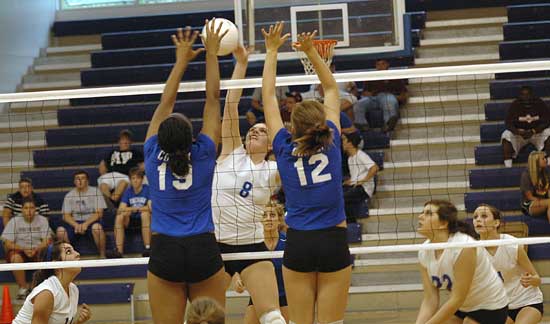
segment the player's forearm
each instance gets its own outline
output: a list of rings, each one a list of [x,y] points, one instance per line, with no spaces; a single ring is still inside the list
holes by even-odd
[[[452,297],[435,313],[435,314],[430,320],[425,323],[428,324],[433,324],[446,323],[456,312],[463,303],[464,302]]]
[[[188,65],[188,62],[183,60],[178,60],[174,66],[166,82],[159,107],[167,113],[171,113],[176,100],[179,87],[181,81],[185,71]]]

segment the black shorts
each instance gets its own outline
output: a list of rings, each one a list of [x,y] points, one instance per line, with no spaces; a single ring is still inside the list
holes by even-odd
[[[351,262],[349,249],[347,239],[347,228],[334,226],[329,228],[317,230],[296,230],[289,228],[287,232],[287,240],[283,260],[283,265],[289,269],[298,272],[335,272],[350,266]]]
[[[508,314],[508,307],[506,306],[500,309],[494,310],[484,310],[484,309],[468,312],[457,311],[454,315],[462,319],[468,317],[476,321],[480,324],[505,324],[507,320]]]
[[[284,296],[279,296],[279,307],[284,307],[288,306],[287,299],[286,300],[286,295],[282,295]],[[254,305],[252,299],[253,298],[249,298],[249,302],[248,304],[249,306],[253,306]]]
[[[508,317],[510,317],[515,323],[516,319],[516,318],[519,313],[523,308],[530,307],[537,309],[541,314],[541,317],[544,313],[544,308],[543,303],[539,303],[537,304],[533,304],[524,306],[516,309],[510,310],[508,312]]]
[[[254,252],[264,252],[269,250],[262,241],[261,243],[241,245],[231,245],[222,243],[218,243],[220,250],[222,254],[231,253]],[[264,261],[271,261],[268,259],[260,259],[256,260],[246,260],[224,261],[225,271],[232,276],[236,273],[241,273],[244,269],[253,264]]]
[[[175,282],[196,283],[207,279],[219,271],[224,266],[214,233],[203,233],[187,237],[176,237],[160,234],[153,234],[151,242],[151,252],[148,266],[148,270],[155,275],[167,281]]]

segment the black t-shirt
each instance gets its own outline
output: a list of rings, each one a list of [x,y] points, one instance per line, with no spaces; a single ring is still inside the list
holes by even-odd
[[[117,172],[122,173],[128,175],[130,169],[137,166],[144,161],[143,153],[137,150],[133,149],[126,151],[121,151],[115,149],[108,154],[103,160],[109,172]]]
[[[528,191],[532,193],[533,196],[537,198],[544,199],[549,197],[550,186],[550,182],[543,179],[536,185],[532,183],[529,173],[528,168],[521,174],[520,189],[523,195],[523,200],[525,201],[527,200],[525,195]],[[545,168],[545,173],[548,177],[550,174],[550,168]]]

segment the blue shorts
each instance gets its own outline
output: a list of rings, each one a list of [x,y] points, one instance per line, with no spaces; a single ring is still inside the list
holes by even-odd
[[[67,223],[63,222],[62,226],[64,227],[67,232],[67,235],[70,242],[74,242],[75,238],[76,238],[76,234],[74,230],[74,227]],[[92,233],[92,228],[94,224],[99,223],[103,228],[103,224],[101,220],[99,220],[89,225],[86,231],[86,235],[87,235],[91,238],[93,238]],[[80,224],[84,223],[84,221],[75,221]]]

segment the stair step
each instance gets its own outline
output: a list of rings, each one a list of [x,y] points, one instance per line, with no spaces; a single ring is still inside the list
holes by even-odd
[[[427,21],[425,27],[426,28],[451,28],[461,26],[491,25],[503,24],[508,22],[508,17],[484,17],[482,18],[460,19],[449,20]]]
[[[491,43],[503,41],[504,38],[502,34],[496,34],[494,35],[471,36],[467,37],[457,37],[443,38],[421,39],[420,42],[420,47],[441,46],[461,46],[462,44],[483,43]]]

